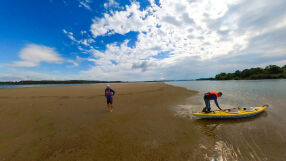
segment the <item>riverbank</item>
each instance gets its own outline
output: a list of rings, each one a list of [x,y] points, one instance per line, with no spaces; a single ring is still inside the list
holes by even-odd
[[[176,117],[170,108],[179,104],[183,104],[187,98],[197,93],[183,88],[171,86],[163,83],[127,83],[125,84],[115,84],[111,87],[117,92],[114,101],[115,110],[112,114],[105,111],[104,85],[93,85],[52,87],[9,89],[0,89],[0,131],[0,160],[11,160],[15,161],[30,160],[98,160],[102,161],[109,160],[135,160],[139,161],[154,160],[188,160],[194,158],[203,160],[204,156],[199,151],[199,143],[200,139],[194,125],[190,124],[190,120]]]

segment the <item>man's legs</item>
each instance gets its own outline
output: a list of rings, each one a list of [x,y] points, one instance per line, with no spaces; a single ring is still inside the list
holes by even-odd
[[[111,101],[110,103],[110,98],[107,98],[107,111],[111,112],[110,111],[110,105]]]
[[[106,98],[107,106],[106,105],[107,109],[105,110],[110,111],[109,108],[110,104],[109,106],[110,103],[109,98]]]
[[[110,104],[110,112],[113,112],[113,104]]]
[[[113,101],[112,98],[107,98],[107,111],[112,112],[113,110],[113,104],[112,106]]]
[[[209,112],[211,110],[210,105],[210,100],[206,98],[204,98],[205,104],[206,108],[205,106],[205,111],[203,112]]]
[[[110,112],[113,112],[113,100],[114,99],[110,98]]]

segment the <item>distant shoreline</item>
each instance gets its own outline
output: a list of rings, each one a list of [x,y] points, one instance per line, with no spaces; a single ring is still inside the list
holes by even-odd
[[[38,81],[34,80],[24,80],[20,81],[12,81],[0,82],[0,85],[41,85],[48,84],[52,85],[63,84],[85,84],[102,83],[124,83],[121,81],[98,81],[82,80],[62,80],[64,81],[58,80],[42,80]]]
[[[71,86],[88,85],[94,85],[108,83],[126,83],[128,82],[118,81],[87,81],[77,80],[59,81],[55,81],[43,80],[41,81],[26,81],[8,82],[0,82],[0,89],[18,88],[23,88],[40,87],[50,87],[67,86]]]
[[[268,78],[254,79],[226,79],[222,80],[222,79],[208,78],[200,78],[195,80],[196,81],[211,81],[209,80],[214,81],[226,81],[231,80],[229,81],[234,80],[277,80],[281,79],[282,80],[286,79],[286,78]]]
[[[241,71],[239,70],[237,70],[233,73],[227,73],[221,72],[223,73],[218,74],[213,78],[200,78],[196,80],[252,80],[271,79],[286,79],[286,65],[280,67],[276,65],[269,65],[264,68],[257,67],[255,68],[245,69]]]

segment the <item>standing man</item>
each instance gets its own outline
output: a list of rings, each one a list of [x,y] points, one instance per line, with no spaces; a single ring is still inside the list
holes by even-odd
[[[209,92],[204,94],[204,99],[206,107],[204,108],[202,112],[208,113],[211,112],[210,101],[210,100],[214,100],[216,105],[219,109],[221,109],[217,101],[217,98],[222,96],[222,92],[219,92],[211,91]]]
[[[107,100],[107,110],[110,112],[114,111],[113,110],[113,96],[115,95],[115,91],[111,89],[109,83],[106,87],[105,92],[105,96]]]

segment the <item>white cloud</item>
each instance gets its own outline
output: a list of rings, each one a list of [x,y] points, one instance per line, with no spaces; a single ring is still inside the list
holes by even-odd
[[[63,58],[61,58],[54,48],[47,47],[42,45],[30,44],[28,44],[20,51],[19,56],[21,60],[13,63],[14,66],[25,67],[33,67],[38,66],[41,62],[54,63],[59,64],[63,62]]]
[[[83,7],[89,10],[91,10],[90,4],[91,2],[91,0],[79,0],[79,7]]]
[[[138,67],[143,64],[141,74],[146,75],[146,71],[150,70],[148,74],[150,75],[152,69],[157,70],[178,63],[188,56],[197,56],[203,59],[209,59],[216,56],[228,54],[231,51],[244,49],[247,45],[246,36],[242,36],[233,34],[228,36],[228,40],[206,26],[209,25],[204,20],[204,15],[212,15],[211,18],[216,19],[222,16],[227,10],[227,6],[231,4],[230,2],[213,5],[217,8],[212,10],[211,0],[206,3],[195,2],[190,4],[188,1],[161,1],[161,8],[153,3],[152,5],[141,12],[139,3],[134,2],[123,11],[115,12],[111,14],[105,14],[103,19],[94,19],[94,22],[91,26],[91,31],[94,37],[102,35],[117,33],[121,34],[125,34],[131,31],[139,32],[138,38],[135,48],[129,48],[126,42],[119,46],[112,44],[107,45],[107,49],[104,53],[97,51],[93,51],[94,56],[99,58],[96,63],[97,74],[101,68],[109,70],[101,72],[118,75],[118,71],[134,74],[139,72],[133,67]],[[168,58],[160,60],[151,57],[158,54],[163,51],[172,51],[173,54]],[[107,65],[105,62],[109,62],[112,58],[119,63],[116,67],[117,71],[112,66],[106,67],[102,67]],[[160,50],[153,50],[157,47],[160,47]],[[197,9],[197,12],[189,12]],[[233,40],[231,37],[237,37]],[[212,45],[206,46],[207,43]],[[133,65],[138,63],[140,65]]]
[[[114,0],[108,0],[108,2],[104,3],[104,8],[107,9],[112,7],[115,8],[119,8],[119,3]]]
[[[65,35],[67,35],[67,37],[75,43],[79,45],[83,45],[87,47],[92,47],[91,44],[95,42],[95,40],[91,38],[83,39],[79,40],[74,37],[74,33],[70,32],[68,32],[68,31],[64,29],[62,30]],[[88,32],[86,31],[81,31],[81,33],[80,31],[81,35],[85,34]],[[81,46],[78,46],[79,50],[80,50],[84,51],[83,50]]]
[[[101,36],[111,35],[117,33],[123,35],[131,31],[138,32],[137,40],[134,47],[128,47],[128,39],[120,45],[116,44],[108,44],[105,51],[100,51],[95,49],[83,50],[92,54],[95,65],[89,71],[82,71],[82,75],[91,75],[95,78],[100,79],[151,79],[166,78],[174,71],[189,74],[190,68],[200,69],[201,64],[206,65],[211,62],[218,65],[217,69],[224,69],[223,67],[211,61],[222,57],[242,55],[251,51],[259,51],[258,56],[276,51],[277,57],[282,55],[286,48],[279,44],[274,51],[270,50],[272,46],[267,45],[267,51],[260,46],[265,46],[265,42],[259,46],[254,44],[253,42],[255,37],[268,34],[275,31],[286,27],[286,11],[276,9],[285,4],[282,0],[274,0],[270,2],[267,0],[249,2],[245,0],[224,0],[216,1],[210,0],[194,1],[180,0],[182,1],[164,0],[160,0],[160,7],[150,0],[151,5],[140,11],[140,4],[134,1],[122,11],[113,11],[104,14],[103,18],[94,18],[90,30],[94,38]],[[169,52],[173,53],[163,58],[153,58],[163,52]],[[86,44],[86,46],[93,47],[84,40],[74,40],[81,44]],[[266,23],[263,19],[268,18],[271,23]],[[269,16],[277,11],[277,15]],[[228,63],[225,59],[223,64]],[[111,62],[116,61],[116,65]],[[229,67],[233,64],[225,65]],[[73,39],[72,34],[69,38]]]
[[[77,55],[75,60],[70,59],[66,61],[74,65],[70,66],[67,67],[78,67],[80,64],[81,63],[84,61],[90,61],[90,59],[88,58],[82,58],[78,56]]]

